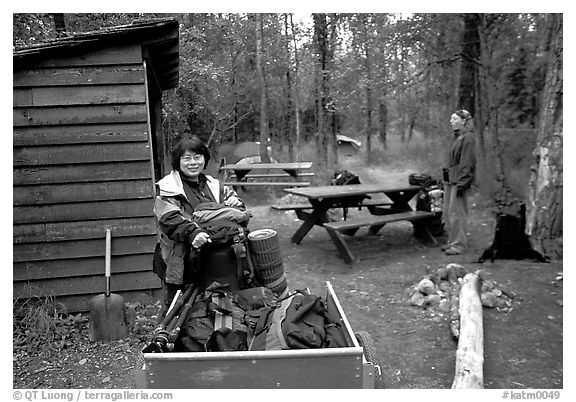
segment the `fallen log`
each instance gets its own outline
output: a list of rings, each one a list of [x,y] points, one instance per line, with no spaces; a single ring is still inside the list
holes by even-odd
[[[460,328],[458,342],[458,347],[456,353],[455,376],[451,389],[483,389],[483,329],[482,306],[480,294],[481,284],[482,281],[478,273],[470,273],[465,276],[461,287],[459,299],[459,314]]]

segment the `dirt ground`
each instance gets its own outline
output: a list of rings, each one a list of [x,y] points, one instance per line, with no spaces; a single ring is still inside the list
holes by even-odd
[[[368,235],[367,230],[360,230],[350,241],[351,250],[361,258],[361,263],[346,265],[338,257],[335,247],[323,229],[314,227],[300,245],[291,244],[290,237],[300,224],[293,213],[270,210],[269,205],[277,200],[274,196],[251,191],[242,194],[254,215],[250,229],[271,228],[278,231],[284,265],[290,289],[307,288],[319,295],[325,295],[325,281],[330,281],[355,332],[365,330],[372,336],[378,349],[385,388],[450,388],[454,377],[456,342],[452,337],[448,315],[410,305],[406,291],[429,273],[450,263],[460,263],[469,273],[482,269],[487,279],[494,281],[516,294],[511,307],[507,312],[494,308],[483,308],[484,342],[484,388],[563,388],[563,281],[556,279],[563,269],[561,260],[545,264],[528,261],[498,260],[481,264],[475,262],[484,248],[489,247],[494,231],[494,220],[478,198],[473,203],[469,228],[472,247],[463,255],[448,257],[436,245],[424,243],[413,236],[411,223],[400,222],[387,225],[375,236]],[[141,350],[146,341],[146,319],[154,320],[158,305],[151,299],[140,305],[136,319],[141,328],[128,339],[107,344],[87,342],[87,326],[83,324],[79,332],[66,348],[48,353],[33,354],[15,350],[13,362],[13,388],[134,388],[134,375],[142,365]],[[391,184],[407,184],[408,171],[364,169],[356,172],[365,183],[386,181]]]

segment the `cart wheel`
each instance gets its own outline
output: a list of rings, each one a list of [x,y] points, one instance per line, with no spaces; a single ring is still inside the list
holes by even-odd
[[[358,331],[355,335],[360,345],[364,350],[364,355],[367,361],[371,363],[375,367],[374,374],[374,385],[375,389],[381,389],[385,388],[382,376],[381,366],[377,351],[373,340],[369,333],[365,331]]]

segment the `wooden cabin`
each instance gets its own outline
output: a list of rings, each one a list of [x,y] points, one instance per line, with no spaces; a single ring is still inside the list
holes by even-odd
[[[105,237],[107,228],[111,228],[111,291],[123,295],[126,301],[138,300],[145,294],[154,293],[162,285],[151,269],[154,248],[157,240],[153,214],[154,184],[165,172],[165,147],[160,125],[162,92],[179,86],[179,25],[175,19],[161,19],[85,33],[15,50],[13,56],[13,297],[53,296],[71,312],[87,311],[89,298],[105,291]]]

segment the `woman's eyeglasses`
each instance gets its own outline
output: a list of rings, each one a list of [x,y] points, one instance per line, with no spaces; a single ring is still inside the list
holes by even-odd
[[[181,161],[185,163],[188,163],[192,161],[193,160],[198,163],[203,161],[204,160],[204,156],[201,154],[196,154],[193,156],[184,156],[180,158]]]

